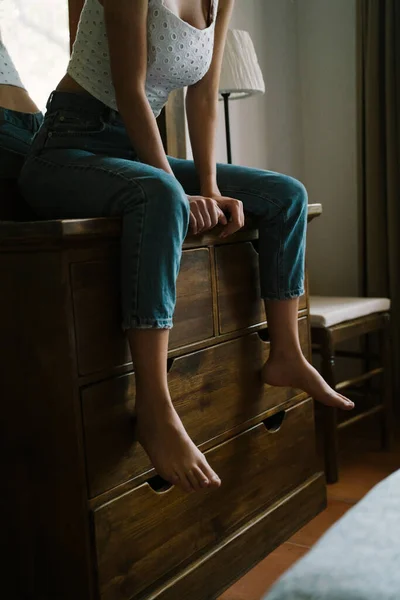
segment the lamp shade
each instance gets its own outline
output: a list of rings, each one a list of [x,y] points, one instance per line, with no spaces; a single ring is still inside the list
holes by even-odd
[[[230,99],[237,99],[256,94],[265,92],[265,86],[262,74],[252,40],[248,32],[241,30],[228,30],[222,65],[219,89],[220,94],[226,93],[230,94]]]

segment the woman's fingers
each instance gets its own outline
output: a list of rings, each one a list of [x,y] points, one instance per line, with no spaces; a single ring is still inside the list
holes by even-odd
[[[218,222],[222,225],[226,225],[228,224],[228,220],[225,214],[221,209],[220,207],[217,207],[218,213]]]
[[[197,234],[197,222],[195,216],[191,209],[189,219],[189,231],[195,235]]]
[[[204,221],[203,216],[197,204],[191,203],[190,208],[190,215],[189,219],[190,231],[195,235],[199,233],[203,230],[204,226]]]
[[[224,238],[241,229],[244,225],[244,218],[243,205],[241,201],[234,199],[228,198],[224,198],[216,201],[220,208],[224,209],[230,213],[230,220],[228,224],[224,229],[220,237]]]
[[[198,206],[196,212],[195,210],[195,215],[197,223],[197,233],[199,233],[203,231],[205,226],[204,221],[203,215],[199,209]]]
[[[224,222],[220,219],[227,219],[219,208],[215,200],[206,197],[198,196],[189,196],[190,209],[191,213],[190,220],[190,225],[191,231],[195,234],[207,231],[215,227],[220,222]]]
[[[208,198],[207,201],[208,212],[210,219],[210,229],[214,228],[219,222],[221,210],[219,208],[216,202],[216,201],[211,198]]]
[[[221,196],[215,199],[201,196],[189,196],[190,209],[191,213],[190,220],[190,226],[193,234],[198,234],[209,230],[213,228],[219,223],[225,226],[223,231],[220,237],[224,238],[228,236],[242,228],[244,224],[244,215],[242,202],[236,199]],[[225,213],[230,215],[229,222]]]
[[[198,202],[198,208],[203,224],[202,228],[198,230],[201,232],[211,229],[212,225],[212,221],[210,211],[210,207],[204,198]]]

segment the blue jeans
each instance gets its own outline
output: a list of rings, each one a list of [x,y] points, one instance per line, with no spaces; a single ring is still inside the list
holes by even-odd
[[[26,155],[29,151],[32,139],[37,132],[42,121],[42,113],[30,114],[16,111],[9,109],[0,108],[0,179],[10,179],[18,177],[18,176]]]
[[[180,265],[182,244],[187,233],[189,220],[189,205],[187,196],[200,194],[199,181],[193,161],[168,158],[175,177],[158,168],[140,162],[131,144],[119,114],[92,97],[54,91],[49,100],[44,123],[36,137],[20,178],[20,188],[27,201],[40,217],[48,219],[123,216],[121,248],[122,328],[171,328],[176,296],[176,281]],[[260,276],[262,296],[267,299],[288,299],[304,294],[304,260],[307,214],[307,196],[304,186],[293,178],[272,172],[224,164],[217,164],[217,183],[222,194],[242,200],[245,212],[257,218],[259,229]]]

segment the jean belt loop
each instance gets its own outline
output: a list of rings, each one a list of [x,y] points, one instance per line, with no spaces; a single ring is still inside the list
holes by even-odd
[[[54,94],[54,91],[52,91],[47,102],[46,106],[46,110],[50,110],[50,109]]]

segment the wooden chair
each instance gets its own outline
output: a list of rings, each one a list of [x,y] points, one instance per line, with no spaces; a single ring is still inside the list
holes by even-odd
[[[313,352],[321,356],[321,372],[327,382],[338,391],[359,392],[361,384],[368,385],[367,394],[371,392],[370,385],[371,379],[380,376],[381,380],[378,403],[361,411],[357,402],[355,414],[347,413],[345,419],[339,422],[337,409],[321,406],[326,477],[329,484],[338,481],[338,430],[365,418],[379,413],[381,417],[382,435],[382,445],[386,450],[390,447],[393,433],[391,363],[390,322],[390,300],[385,298],[351,298],[314,296],[310,298],[311,335]],[[342,381],[337,381],[336,357],[363,359],[363,373]],[[357,352],[337,349],[338,344],[364,336],[363,351]],[[379,357],[372,356],[368,335],[376,332],[379,336]],[[379,365],[372,368],[372,360],[379,359]],[[364,389],[362,398],[366,398]]]

